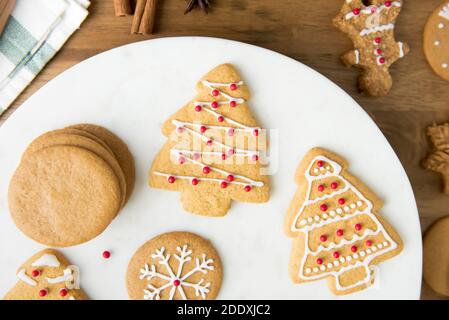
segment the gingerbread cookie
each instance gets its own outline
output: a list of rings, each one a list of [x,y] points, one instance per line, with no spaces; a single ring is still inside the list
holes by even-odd
[[[71,246],[85,242],[99,235],[110,223],[114,219],[121,207],[122,201],[121,189],[116,175],[109,165],[101,158],[92,152],[79,147],[58,145],[41,149],[24,158],[14,174],[10,182],[8,196],[10,212],[15,223],[22,232],[34,240],[46,245],[60,247]]]
[[[449,250],[446,244],[449,243],[449,217],[441,219],[431,226],[424,236],[423,243],[423,252],[424,256],[423,273],[424,279],[429,286],[435,291],[442,295],[449,296]]]
[[[54,250],[48,249],[41,251],[33,256],[17,270],[18,283],[5,295],[4,300],[86,300],[87,298],[84,292],[80,289],[79,276],[79,269],[76,265],[71,265],[62,254]]]
[[[427,59],[434,72],[449,82],[449,1],[444,1],[430,17],[425,27],[423,41],[424,52]]]
[[[422,164],[424,168],[431,170],[435,172],[440,173],[443,179],[444,187],[444,193],[449,194],[449,124],[447,123],[441,125],[434,125],[427,128],[427,134],[430,139],[433,146],[432,150],[423,161]]]
[[[220,257],[210,242],[197,235],[186,232],[170,232],[158,236],[150,240],[138,249],[129,263],[126,279],[129,297],[134,300],[191,300],[216,299],[221,286],[223,272]]]
[[[250,97],[248,87],[231,64],[223,64],[212,70],[197,83],[198,94],[194,99],[169,118],[162,127],[163,134],[169,138],[155,159],[149,172],[149,183],[151,187],[181,192],[181,202],[186,211],[196,214],[215,217],[224,216],[230,208],[232,200],[259,203],[268,201],[270,189],[268,176],[264,174],[261,159],[266,149],[266,133],[260,129],[256,120],[252,115],[247,102]]]
[[[328,278],[330,290],[338,295],[349,294],[369,287],[374,282],[374,266],[399,254],[403,247],[402,241],[393,228],[377,214],[383,203],[365,186],[361,182],[346,171],[348,166],[347,162],[332,152],[319,148],[314,148],[308,152],[298,167],[295,178],[298,188],[287,213],[286,226],[286,234],[294,239],[290,265],[290,274],[293,281],[299,283]]]
[[[407,44],[400,42],[396,42],[394,35],[394,29],[396,20],[400,12],[403,2],[398,0],[394,1],[378,0],[345,0],[342,8],[339,14],[333,20],[334,25],[347,34],[354,44],[354,49],[346,53],[342,56],[342,61],[349,67],[353,66],[362,69],[362,73],[359,78],[359,87],[362,92],[372,96],[385,96],[390,90],[393,83],[389,70],[392,64],[404,56],[409,52],[409,48]]]

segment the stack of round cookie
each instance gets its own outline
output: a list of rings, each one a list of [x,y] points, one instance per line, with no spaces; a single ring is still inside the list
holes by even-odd
[[[92,239],[104,231],[130,198],[134,186],[135,174],[134,160],[125,143],[113,133],[102,127],[89,124],[81,124],[45,133],[34,140],[25,151],[20,164],[10,182],[8,195],[10,212],[17,227],[26,235],[36,241],[49,246],[64,247],[83,243]]]

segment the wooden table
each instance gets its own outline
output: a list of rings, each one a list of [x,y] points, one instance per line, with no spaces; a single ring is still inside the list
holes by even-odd
[[[114,16],[112,0],[93,0],[90,9],[90,15],[80,29],[0,119],[0,124],[31,95],[51,79],[71,66],[103,51],[132,42],[158,37],[195,35],[219,37],[247,42],[279,52],[298,60],[323,74],[343,88],[368,112],[384,133],[399,157],[409,176],[416,196],[423,230],[438,218],[449,214],[449,197],[440,192],[441,182],[439,175],[420,168],[420,161],[425,156],[429,146],[424,129],[434,122],[440,123],[449,120],[449,84],[434,74],[426,63],[422,49],[422,31],[427,18],[442,0],[407,0],[397,23],[396,39],[409,43],[412,52],[403,60],[394,65],[392,72],[395,83],[393,90],[387,97],[375,98],[361,96],[356,89],[357,70],[344,68],[339,60],[340,54],[351,48],[351,42],[331,24],[331,19],[339,10],[343,0],[310,0],[306,1],[288,0],[216,0],[212,13],[205,17],[199,10],[183,16],[185,1],[177,0],[161,0],[158,9],[155,36],[129,35],[131,17],[118,18]],[[422,298],[442,299],[424,284]]]

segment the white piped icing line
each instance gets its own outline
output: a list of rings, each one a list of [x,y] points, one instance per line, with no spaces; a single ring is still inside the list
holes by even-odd
[[[178,262],[177,270],[173,270],[169,263],[171,255],[165,252],[165,247],[156,250],[151,256],[159,264],[165,267],[167,273],[162,273],[157,270],[157,266],[153,264],[151,266],[146,263],[140,271],[139,279],[151,281],[154,277],[167,282],[161,286],[157,287],[148,282],[147,288],[143,290],[144,300],[160,300],[162,291],[170,288],[169,295],[169,300],[173,300],[176,292],[178,292],[184,301],[188,299],[184,291],[184,287],[189,287],[193,288],[197,297],[201,296],[202,299],[206,299],[207,295],[210,291],[210,282],[204,284],[204,279],[199,280],[196,284],[188,281],[191,276],[202,273],[206,274],[210,271],[214,270],[213,259],[207,259],[206,254],[202,254],[201,258],[195,258],[195,267],[184,273],[184,267],[185,263],[191,261],[192,250],[189,249],[187,244],[181,247],[177,247],[178,254],[172,255]]]
[[[448,20],[449,20],[449,4],[445,5],[439,13],[439,16],[444,18]]]
[[[29,285],[34,286],[38,285],[36,284],[38,283],[26,274],[26,270],[24,269],[20,269],[18,273],[17,272],[17,277],[22,281]]]
[[[404,55],[404,46],[403,42],[398,42],[399,50],[399,56],[400,58],[404,57],[405,53]]]
[[[361,8],[359,14],[356,14],[352,11],[346,14],[345,18],[347,19],[345,20],[349,20],[362,14],[372,14],[376,13],[378,14],[383,11],[386,10],[390,9],[394,7],[401,7],[402,3],[399,1],[393,1],[390,6],[383,4],[379,6],[376,6],[372,5],[362,9]]]
[[[355,63],[358,64],[360,63],[360,51],[358,50],[354,50],[355,58]]]
[[[61,283],[64,282],[68,290],[69,289],[78,289],[80,288],[79,277],[79,269],[77,266],[71,265],[64,269],[63,271],[63,275],[54,278],[50,278],[46,277],[47,282],[51,284]]]
[[[395,27],[393,23],[387,23],[389,24],[381,25],[369,28],[364,28],[360,33],[361,36],[365,36],[370,34],[378,32],[382,32],[388,30],[394,29],[394,27]]]
[[[308,188],[306,194],[305,199],[309,199],[312,191],[313,181],[332,176],[338,177],[360,200],[355,203],[356,207],[360,207],[366,202],[366,208],[361,211],[356,210],[354,213],[342,216],[344,209],[338,208],[334,211],[335,218],[327,219],[318,218],[319,223],[311,227],[306,225],[308,223],[315,223],[314,219],[301,219],[301,215],[304,211],[308,203],[307,200],[303,202],[293,221],[291,228],[291,232],[302,232],[305,236],[305,249],[301,259],[299,271],[299,277],[304,280],[315,280],[324,278],[330,276],[335,276],[336,290],[343,291],[365,284],[369,284],[372,280],[372,274],[370,264],[373,259],[388,252],[395,250],[398,246],[384,228],[376,217],[371,211],[373,207],[372,203],[356,188],[346,179],[340,175],[342,168],[339,164],[323,156],[319,155],[311,161],[305,173],[305,176],[308,182]],[[332,243],[326,248],[321,246],[316,250],[312,251],[309,246],[309,236],[311,230],[334,222],[346,220],[362,214],[366,215],[375,223],[376,231],[368,230],[361,236],[356,235],[349,241],[345,239],[338,244]],[[385,239],[384,243],[375,244],[371,247],[353,254],[338,258],[338,264],[330,263],[318,267],[308,267],[304,269],[309,255],[316,256],[323,251],[327,251],[347,245],[366,238],[370,236],[377,236],[382,235]],[[359,282],[348,286],[344,286],[340,283],[339,276],[345,272],[361,266],[364,267],[367,276]],[[323,161],[330,164],[334,172],[327,171],[321,175],[313,176],[310,173],[314,164],[319,161]],[[348,262],[354,261],[346,266],[341,266],[340,263],[350,263]],[[300,227],[296,227],[299,219]],[[332,212],[328,213],[332,216]],[[357,260],[360,258],[364,260]]]
[[[242,81],[235,83],[221,83],[211,82],[204,80],[203,79],[202,84],[212,90],[210,91],[217,90],[219,94],[219,95],[223,96],[226,100],[227,101],[219,101],[218,104],[221,105],[229,104],[234,101],[237,105],[245,103],[245,100],[242,98],[237,98],[233,97],[218,89],[220,87],[228,87],[233,84],[239,86],[243,85],[243,81]],[[213,102],[196,101],[194,102],[195,106],[207,106],[211,107]]]
[[[41,266],[58,267],[60,266],[60,262],[59,261],[55,255],[46,253],[47,254],[44,254],[30,265],[37,267]]]

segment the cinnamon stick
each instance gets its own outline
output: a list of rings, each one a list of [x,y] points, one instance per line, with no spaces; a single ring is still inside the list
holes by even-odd
[[[132,10],[131,1],[129,0],[114,0],[114,4],[115,12],[116,16],[121,16],[130,15],[133,13]]]
[[[132,24],[131,33],[148,34],[152,34],[153,32],[157,6],[159,0],[137,0],[136,9],[134,14],[134,18]]]

